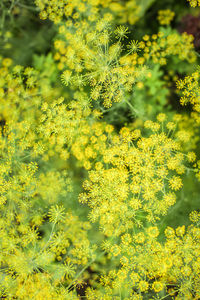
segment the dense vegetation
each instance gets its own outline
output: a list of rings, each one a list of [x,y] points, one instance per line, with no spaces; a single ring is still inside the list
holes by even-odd
[[[200,47],[200,1],[194,0],[34,0],[0,0],[0,248],[0,299],[86,299],[90,300],[189,299],[200,299],[200,208],[199,204],[200,182],[200,69],[199,65]]]

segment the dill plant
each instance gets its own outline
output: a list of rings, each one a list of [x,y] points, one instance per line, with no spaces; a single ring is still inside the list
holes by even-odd
[[[190,196],[190,203],[198,195],[200,178],[199,141],[199,69],[193,70],[199,59],[193,43],[193,36],[186,33],[180,34],[177,29],[171,27],[170,22],[178,16],[168,7],[164,9],[157,8],[157,30],[141,27],[141,21],[149,7],[157,7],[155,1],[76,0],[72,1],[38,0],[23,8],[40,12],[38,18],[51,20],[55,33],[53,42],[48,54],[35,55],[31,60],[32,66],[16,65],[15,56],[7,57],[3,54],[0,58],[0,238],[1,251],[0,296],[6,299],[100,299],[104,300],[137,299],[200,299],[200,216],[198,203],[185,205],[192,172],[194,181],[190,187],[193,191]],[[184,223],[167,221],[178,218],[175,213],[180,207],[184,214]],[[191,104],[191,109],[176,109],[175,101],[186,108],[186,104]],[[142,30],[140,35],[135,34],[133,25]],[[22,6],[23,2],[12,1],[8,4]],[[199,1],[189,1],[192,7],[196,7]]]

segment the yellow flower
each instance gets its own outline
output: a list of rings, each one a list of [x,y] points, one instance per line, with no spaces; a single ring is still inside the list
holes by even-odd
[[[166,10],[161,10],[158,12],[158,16],[157,18],[160,24],[163,25],[169,25],[170,23],[173,19],[175,15],[176,14],[172,11],[168,9]]]
[[[145,292],[148,291],[149,283],[146,281],[143,280],[139,282],[138,286],[141,292]]]
[[[152,285],[152,289],[157,293],[163,290],[164,286],[162,282],[158,281],[154,281]]]
[[[174,237],[175,236],[175,232],[174,229],[168,226],[165,230],[165,236],[170,239]]]
[[[177,176],[174,175],[169,181],[169,184],[171,189],[176,191],[180,189],[181,187],[182,189],[183,184],[181,178]]]

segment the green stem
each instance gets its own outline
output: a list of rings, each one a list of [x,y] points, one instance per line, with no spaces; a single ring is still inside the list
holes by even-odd
[[[133,107],[133,105],[127,100],[125,100],[125,101],[134,113],[135,114],[138,116],[139,115],[139,111]]]

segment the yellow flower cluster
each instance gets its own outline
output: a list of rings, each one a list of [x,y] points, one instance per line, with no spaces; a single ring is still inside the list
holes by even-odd
[[[79,299],[73,291],[69,293],[68,293],[64,287],[58,288],[58,287],[55,283],[55,288],[52,284],[51,278],[48,273],[43,273],[39,272],[39,273],[34,274],[27,277],[25,282],[23,279],[18,278],[16,279],[17,287],[14,294],[19,299],[35,299],[39,300],[46,299],[72,300],[77,300]],[[5,279],[10,283],[8,278]],[[61,271],[62,273],[62,270],[58,270]]]
[[[140,133],[136,130],[132,131],[127,128],[122,128],[119,135],[114,135],[111,139],[110,146],[101,150],[102,162],[106,167],[102,166],[89,172],[89,179],[84,182],[83,186],[86,192],[79,195],[79,200],[83,203],[87,202],[91,208],[90,219],[93,222],[99,219],[100,227],[105,235],[109,236],[121,234],[134,226],[139,226],[143,223],[143,219],[152,222],[158,220],[160,215],[165,215],[169,207],[175,204],[176,200],[176,196],[174,192],[178,190],[182,187],[182,181],[180,175],[185,173],[184,155],[181,151],[180,141],[182,142],[181,135],[174,139],[168,137],[170,132],[175,130],[176,123],[165,121],[166,116],[161,113],[158,117],[159,122],[145,121],[144,127],[154,132],[147,137],[139,137]],[[164,126],[164,122],[169,134],[165,133]],[[175,115],[174,120],[181,119]]]
[[[191,7],[193,7],[200,6],[200,1],[198,0],[186,0],[190,3]]]
[[[179,34],[175,31],[166,36],[162,31],[151,36],[147,35],[143,36],[143,40],[140,44],[140,48],[144,50],[143,58],[144,56],[145,61],[151,59],[152,59],[154,63],[158,63],[161,65],[165,65],[167,61],[166,58],[172,55],[178,56],[180,60],[186,60],[191,63],[196,60],[196,55],[194,50],[193,39],[194,39],[192,35],[188,35],[187,33]]]
[[[83,166],[87,169],[91,169],[91,163],[94,163],[99,153],[105,149],[107,140],[114,129],[112,126],[102,122],[98,122],[96,118],[99,116],[99,112],[95,111],[91,112],[90,105],[85,107],[79,97],[79,102],[74,100],[67,105],[61,102],[62,99],[58,99],[58,101],[54,101],[54,105],[49,105],[45,102],[42,107],[42,114],[40,118],[40,123],[37,129],[39,133],[51,146],[50,150],[47,155],[50,157],[55,155],[55,151],[59,155],[61,159],[68,160],[70,153],[74,155],[80,163]]]
[[[168,9],[166,10],[161,10],[158,12],[158,16],[157,18],[160,24],[163,25],[169,25],[173,19],[175,15],[176,14],[172,11]]]
[[[13,128],[7,125],[6,129],[2,131],[0,138],[1,146],[1,170],[0,174],[1,212],[1,262],[6,266],[5,279],[4,284],[1,283],[1,292],[5,293],[10,298],[18,296],[24,299],[29,295],[39,300],[45,292],[51,299],[61,297],[60,299],[66,299],[67,290],[56,286],[64,280],[69,285],[75,277],[78,266],[85,266],[89,260],[93,259],[91,246],[87,238],[87,232],[90,227],[89,222],[82,222],[70,212],[66,213],[64,207],[53,204],[59,203],[71,193],[71,185],[66,172],[43,171],[39,169],[37,163],[27,158],[26,152],[24,152],[23,138],[20,131],[15,133]],[[46,236],[42,236],[43,226],[44,222],[49,228],[49,234]],[[55,267],[55,260],[60,263]],[[46,207],[51,206],[49,213]],[[42,284],[46,281],[45,285]]]
[[[43,134],[39,124],[44,121],[44,112],[47,112],[50,121],[52,109],[59,103],[60,115],[62,114],[62,99],[53,102],[48,98],[57,95],[57,91],[48,90],[50,85],[45,85],[45,78],[39,80],[37,72],[30,68],[24,69],[20,66],[16,66],[9,70],[12,61],[4,60],[0,69],[1,77],[0,81],[1,101],[0,162],[0,188],[1,224],[0,228],[1,242],[1,263],[4,267],[2,273],[4,279],[0,286],[1,297],[25,299],[28,297],[34,299],[41,299],[45,296],[49,299],[78,299],[75,292],[70,292],[62,286],[62,282],[68,285],[76,284],[76,274],[87,265],[89,260],[94,259],[93,250],[87,237],[87,233],[90,227],[89,222],[83,222],[68,209],[66,212],[66,199],[71,197],[73,191],[72,182],[65,165],[62,160],[62,168],[54,167],[54,159],[59,166],[57,153],[61,154],[63,159],[69,158],[61,150],[62,141],[57,139],[58,149],[50,142],[50,137],[47,132]],[[61,119],[56,128],[52,123],[48,130],[55,132],[58,127],[60,131],[64,124]],[[66,110],[68,117],[67,129],[70,121],[70,113]],[[53,159],[49,166],[48,162],[49,158]],[[70,134],[68,133],[68,141],[70,141]],[[42,101],[44,97],[47,102]],[[77,126],[76,123],[71,129]],[[70,110],[72,115],[74,111]]]
[[[121,294],[126,295],[127,299],[146,299],[146,293],[150,292],[159,299],[160,291],[165,292],[165,297],[176,296],[176,299],[198,299],[200,295],[199,279],[200,271],[199,263],[200,247],[200,228],[191,224],[187,229],[185,226],[180,226],[175,229],[168,227],[164,230],[166,239],[162,244],[158,239],[159,231],[157,226],[148,227],[142,233],[141,231],[132,235],[127,233],[122,236],[118,248],[118,253],[116,254],[112,246],[106,246],[106,251],[110,253],[110,257],[119,256],[121,267],[117,270],[111,270],[108,275],[102,276],[101,281],[105,288],[107,299],[112,299],[113,292],[121,291]],[[96,299],[90,288],[87,292],[88,299]]]
[[[141,15],[142,7],[138,1],[134,0],[130,0],[123,2],[124,1],[113,2],[112,0],[109,6],[110,11],[116,16],[117,20],[119,19],[119,23],[129,23],[130,25],[134,25],[139,19]]]
[[[196,151],[197,146],[200,138],[198,133],[199,131],[199,123],[196,121],[200,118],[198,118],[198,113],[194,112],[192,112],[191,115],[182,115],[180,122],[178,124],[179,132],[179,138],[184,138],[185,142],[187,138],[187,142],[182,144],[183,149],[184,147],[184,152],[187,153],[191,152]],[[181,131],[182,133],[180,136]],[[185,134],[182,134],[184,133],[185,131]]]
[[[116,27],[115,34],[116,42],[113,42],[113,36],[111,28],[112,15],[107,13],[98,21],[92,22],[84,20],[74,25],[72,21],[68,21],[59,27],[60,39],[57,39],[54,44],[56,52],[54,58],[58,63],[58,69],[64,70],[61,79],[66,86],[75,87],[83,91],[85,86],[90,86],[90,99],[93,100],[103,101],[103,105],[108,108],[115,102],[122,102],[126,94],[131,91],[134,84],[143,80],[149,74],[147,65],[149,62],[158,63],[162,65],[166,64],[168,56],[178,56],[180,60],[186,60],[193,63],[196,59],[196,55],[194,51],[193,37],[184,33],[181,36],[178,32],[173,32],[167,36],[162,32],[155,34],[151,37],[146,34],[141,42],[133,40],[127,45],[127,53],[122,55],[123,47],[123,39],[127,37],[128,29],[123,26]]]
[[[91,86],[90,97],[91,100],[103,100],[104,107],[110,107],[112,103],[122,101],[126,92],[131,90],[132,86],[142,74],[141,63],[137,62],[137,55],[131,53],[137,51],[136,44],[129,45],[128,53],[123,58],[122,53],[123,48],[122,41],[127,33],[127,28],[120,26],[115,30],[115,35],[118,39],[114,44],[112,41],[113,37],[111,34],[110,14],[106,14],[102,19],[97,22],[92,24],[89,22],[82,21],[75,27],[71,22],[71,27],[62,25],[58,28],[62,38],[54,42],[56,52],[54,56],[55,60],[58,61],[58,68],[62,70],[65,69],[61,77],[62,82],[66,85],[77,87],[82,90],[86,84]]]
[[[137,20],[134,18],[140,15],[140,10],[136,5],[134,0],[123,2],[117,2],[100,0],[90,1],[92,0],[60,1],[55,0],[47,1],[43,1],[37,0],[36,3],[41,10],[42,18],[49,18],[59,23],[59,37],[54,41],[55,51],[54,59],[58,62],[58,69],[63,71],[61,78],[62,82],[73,90],[78,88],[82,91],[88,90],[88,86],[90,86],[90,100],[97,100],[109,109],[113,102],[121,102],[132,89],[133,85],[139,81],[138,86],[142,85],[142,81],[148,73],[147,71],[149,63],[158,63],[161,65],[166,65],[168,56],[178,56],[180,60],[186,60],[193,63],[197,57],[193,49],[193,37],[185,33],[181,35],[178,32],[174,31],[166,35],[162,32],[153,35],[151,38],[147,35],[143,36],[143,41],[139,42],[134,40],[127,45],[127,53],[123,52],[123,39],[127,37],[128,30],[125,26],[120,26],[115,29],[113,27],[113,21],[120,23],[127,22],[124,18],[128,18],[129,23],[132,24]],[[169,15],[169,11],[160,11],[162,16],[167,14]],[[171,19],[173,12],[170,12]]]
[[[177,84],[178,91],[179,90],[180,90],[182,94],[182,96],[180,99],[180,101],[181,105],[185,105],[189,103],[191,103],[193,107],[194,110],[199,113],[200,111],[200,99],[199,94],[200,90],[199,85],[199,80],[200,76],[199,71],[195,71],[191,76],[187,76],[183,79],[178,80],[176,84]]]
[[[57,23],[61,22],[64,18],[74,18],[75,22],[83,17],[87,16],[89,21],[93,21],[97,20],[101,17],[104,12],[110,12],[117,19],[119,23],[128,23],[132,25],[139,19],[140,15],[141,8],[138,4],[136,0],[129,0],[124,3],[123,1],[113,2],[113,0],[69,0],[65,1],[61,0],[35,0],[36,5],[40,8],[40,19],[46,19],[48,18],[54,22]]]

